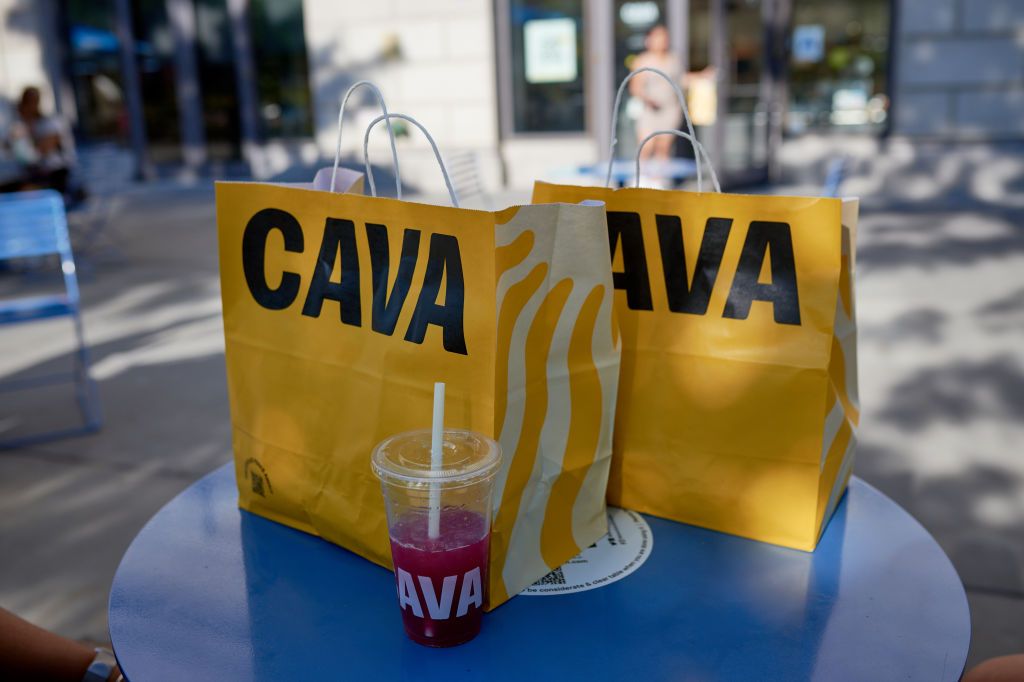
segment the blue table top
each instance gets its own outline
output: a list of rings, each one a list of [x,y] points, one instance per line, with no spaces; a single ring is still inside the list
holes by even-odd
[[[506,679],[673,680],[957,680],[963,669],[970,639],[969,612],[963,587],[951,563],[929,534],[895,503],[859,479],[853,479],[816,552],[810,555],[647,516],[654,543],[649,560],[627,578],[591,591],[552,596],[519,596],[485,616],[483,632],[472,642],[452,649],[428,649],[405,639],[391,573],[329,543],[239,510],[232,468],[226,465],[200,480],[161,510],[137,536],[122,560],[111,590],[109,617],[111,639],[126,677],[134,681],[335,679],[414,680]]]

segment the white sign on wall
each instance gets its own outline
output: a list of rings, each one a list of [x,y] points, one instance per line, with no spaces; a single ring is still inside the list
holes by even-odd
[[[523,24],[524,38],[525,78],[528,83],[559,83],[575,81],[578,77],[577,60],[576,23],[573,18],[532,19]]]

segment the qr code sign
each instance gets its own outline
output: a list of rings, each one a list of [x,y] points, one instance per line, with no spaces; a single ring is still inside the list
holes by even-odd
[[[615,582],[630,575],[639,568],[650,555],[653,542],[651,530],[641,515],[635,512],[616,508],[609,508],[608,521],[609,533],[576,556],[521,591],[522,595],[539,596],[563,595],[598,588]]]
[[[534,585],[540,586],[541,585],[563,585],[567,583],[561,567],[558,567],[534,583]]]

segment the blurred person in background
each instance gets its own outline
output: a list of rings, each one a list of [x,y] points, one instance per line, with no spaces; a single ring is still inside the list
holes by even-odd
[[[7,147],[20,169],[20,174],[0,185],[0,191],[24,191],[34,189],[54,189],[70,199],[72,194],[69,181],[73,160],[73,147],[66,133],[67,127],[59,117],[44,115],[41,110],[39,89],[35,87],[26,87],[23,92],[16,109],[17,114],[8,131],[6,141]]]
[[[681,58],[670,50],[670,37],[666,26],[659,24],[649,29],[645,41],[645,50],[630,61],[630,67],[634,71],[644,68],[655,68],[665,73],[671,80],[687,90],[688,94],[687,105],[690,111],[692,123],[696,126],[710,125],[714,122],[716,98],[715,89],[715,72],[712,66],[694,73],[684,73]],[[630,94],[644,105],[637,118],[636,128],[638,144],[654,131],[679,129],[683,121],[683,112],[674,89],[656,74],[648,72],[636,76],[630,81],[629,88]],[[641,151],[641,160],[651,159],[666,160],[672,157],[676,140],[674,136],[665,135],[652,138]]]
[[[642,102],[643,108],[638,117],[636,126],[638,143],[655,131],[677,129],[682,121],[682,109],[675,92],[671,86],[656,74],[648,72],[635,76],[629,83],[630,94]],[[656,25],[648,31],[645,41],[645,51],[636,56],[631,65],[634,71],[644,68],[655,68],[665,73],[674,83],[683,84],[682,62],[679,56],[670,51],[670,37],[665,25]],[[671,157],[675,138],[671,136],[659,136],[648,142],[641,151],[641,159],[667,159]]]

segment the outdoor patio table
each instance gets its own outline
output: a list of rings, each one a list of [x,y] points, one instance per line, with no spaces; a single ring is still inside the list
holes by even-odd
[[[474,641],[451,649],[429,649],[408,641],[402,630],[392,574],[335,545],[237,509],[237,494],[231,464],[201,479],[163,508],[138,535],[124,556],[113,583],[109,609],[110,637],[124,673],[129,680],[284,680],[288,679],[529,680],[957,680],[963,671],[971,634],[965,591],[951,563],[930,535],[893,501],[855,477],[814,554],[786,549],[646,516],[653,542],[649,557],[633,574],[597,589],[570,594],[516,597],[485,617],[483,631]]]

